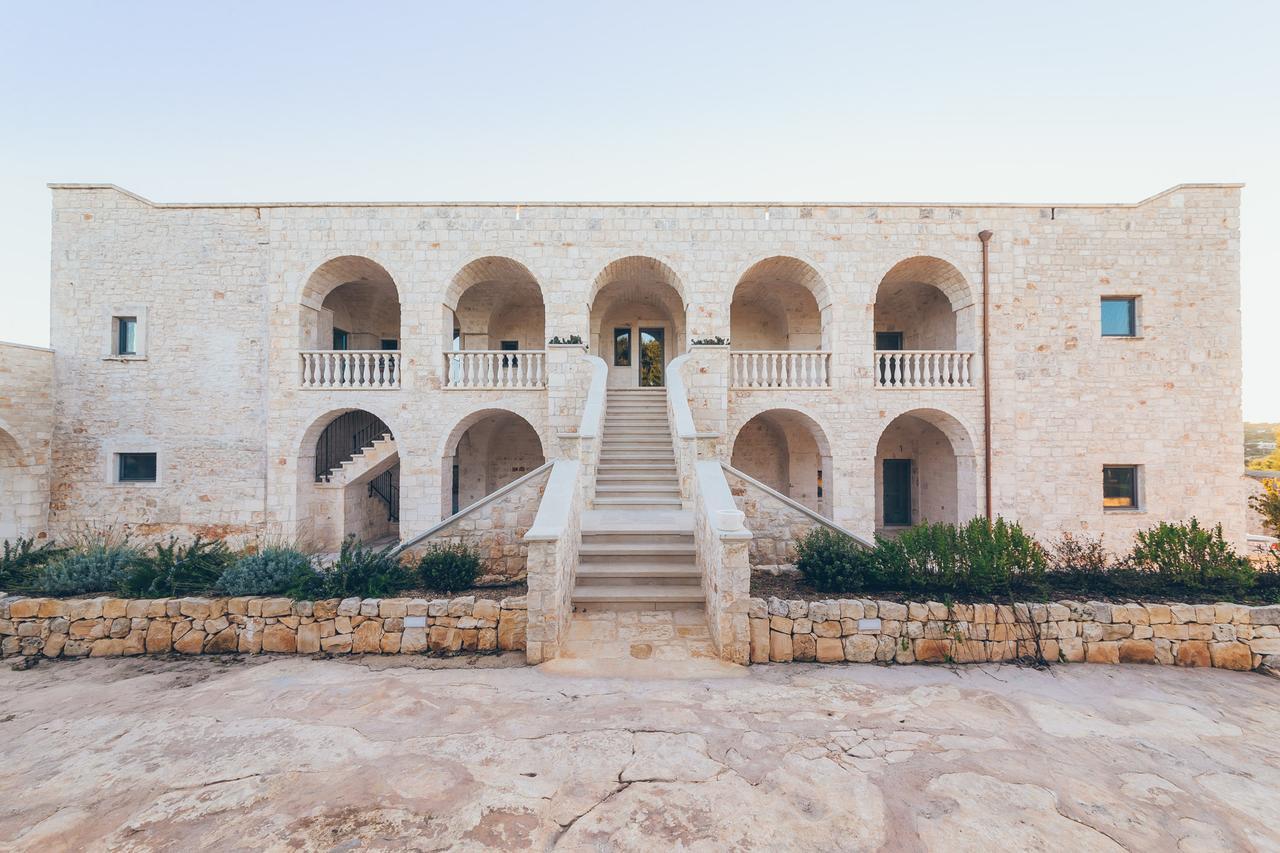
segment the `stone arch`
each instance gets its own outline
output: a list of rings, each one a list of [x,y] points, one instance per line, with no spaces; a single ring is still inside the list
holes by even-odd
[[[774,255],[756,261],[741,275],[730,296],[728,310],[731,343],[735,349],[758,350],[797,350],[830,349],[834,299],[830,288],[822,274],[809,262],[794,256]]]
[[[26,457],[21,445],[11,431],[0,421],[0,497],[0,540],[15,540],[22,535],[33,535],[39,531],[25,529],[24,525],[29,522],[27,508],[22,504],[21,499],[28,490],[21,487],[29,477],[26,464]]]
[[[760,411],[744,421],[733,435],[730,465],[826,517],[833,517],[834,499],[832,453],[827,431],[812,415],[794,408],[773,408]]]
[[[609,366],[609,386],[628,387],[643,384],[665,384],[665,365],[686,351],[689,303],[684,283],[670,265],[654,257],[628,256],[611,261],[595,277],[589,294],[589,347],[603,357]],[[648,344],[640,342],[644,329],[662,330],[661,366],[653,370],[656,343],[647,337]],[[625,341],[617,340],[616,330],[627,329]],[[642,370],[642,364],[650,365],[650,369]]]
[[[538,280],[524,263],[511,257],[490,255],[473,259],[464,265],[451,279],[442,299],[442,333],[444,350],[498,350],[504,341],[514,341],[517,349],[542,350],[546,343],[545,295]]]
[[[977,344],[977,311],[975,293],[964,274],[950,261],[933,255],[921,255],[907,258],[895,263],[882,277],[877,287],[873,308],[873,324],[876,332],[902,332],[902,349],[913,350],[950,350],[973,351]]]
[[[978,482],[976,448],[972,430],[953,414],[937,409],[919,408],[905,411],[893,417],[880,433],[874,450],[875,468],[875,525],[877,532],[892,534],[897,527],[925,522],[962,523],[978,514]],[[891,510],[899,510],[906,506],[906,519],[890,516]],[[891,483],[886,479],[892,472],[895,482],[901,477],[907,478],[906,483]]]
[[[323,550],[336,550],[345,536],[354,535],[363,541],[399,540],[401,447],[395,440],[397,429],[387,414],[367,407],[346,407],[325,410],[312,418],[300,436],[296,448],[297,505],[299,510],[297,537]],[[344,459],[355,460],[355,465],[341,466]]]
[[[490,407],[472,412],[463,417],[449,430],[440,446],[441,468],[441,517],[451,515],[544,464],[546,460],[546,449],[538,432],[524,416],[508,408]]]
[[[343,255],[328,259],[313,270],[304,282],[297,298],[302,318],[300,336],[302,349],[358,349],[381,350],[387,347],[383,341],[394,341],[397,350],[401,339],[401,300],[398,286],[386,267],[371,258],[358,255]],[[339,337],[343,337],[345,346],[339,346]]]

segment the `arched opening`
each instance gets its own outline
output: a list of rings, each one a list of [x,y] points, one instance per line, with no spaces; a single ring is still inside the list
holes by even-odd
[[[299,531],[300,537],[311,539],[318,548],[335,550],[348,535],[365,542],[382,543],[399,540],[400,496],[400,458],[394,434],[385,421],[371,412],[359,409],[331,411],[316,420],[304,435],[299,450],[299,504],[302,520]]]
[[[386,269],[373,260],[358,256],[343,256],[327,261],[312,273],[303,289],[301,301],[304,316],[302,349],[313,350],[396,351],[400,343],[401,310],[397,286]]]
[[[461,420],[451,431],[445,443],[442,468],[441,514],[446,517],[458,512],[508,484],[543,465],[546,461],[540,437],[531,424],[518,414],[504,409],[485,409],[471,414]]]
[[[976,474],[973,442],[967,429],[953,417],[941,411],[921,409],[902,414],[893,419],[880,435],[875,454],[876,533],[892,536],[898,530],[921,523],[961,523],[976,514]]]
[[[541,288],[531,272],[522,263],[506,257],[486,257],[470,262],[454,276],[444,300],[443,318],[446,383],[451,386],[482,387],[541,386],[545,381],[542,358],[545,345],[545,307]]]
[[[685,351],[686,309],[682,283],[671,268],[656,259],[636,256],[619,259],[609,264],[598,274],[593,285],[590,302],[590,331],[592,352],[600,353],[609,365],[608,387],[660,387],[666,385],[666,364]]]
[[[813,266],[795,258],[779,256],[759,261],[744,273],[734,290],[730,307],[730,339],[732,348],[740,350],[814,350],[827,348],[826,330],[831,304],[828,287]]]
[[[757,262],[745,272],[734,289],[730,306],[731,384],[738,388],[785,388],[824,387],[830,385],[829,334],[832,303],[829,289],[819,273],[808,263],[792,257],[776,256]]]
[[[739,431],[734,440],[730,465],[812,510],[828,517],[832,517],[832,457],[826,434],[813,418],[800,412],[786,409],[773,409],[755,415]]]
[[[973,380],[972,354],[976,347],[976,307],[972,291],[962,273],[951,263],[935,257],[918,256],[901,261],[885,275],[877,289],[873,321],[876,356],[875,380],[878,385],[894,387],[970,387]]]
[[[22,535],[33,535],[39,531],[23,529],[24,518],[19,517],[22,511],[21,500],[24,491],[18,487],[28,477],[23,467],[21,450],[16,440],[6,431],[0,428],[0,541],[13,541]]]

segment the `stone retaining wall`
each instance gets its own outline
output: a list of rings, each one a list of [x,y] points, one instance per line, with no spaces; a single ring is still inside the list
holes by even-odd
[[[1210,605],[1074,602],[1005,605],[985,604],[900,603],[855,599],[814,601],[770,599],[750,599],[751,661],[756,662],[816,661],[821,662],[986,662],[1038,656],[1053,662],[1141,663],[1251,670],[1264,666],[1280,670],[1280,605],[1253,607],[1223,603]]]
[[[193,655],[218,653],[351,654],[417,654],[488,653],[525,649],[526,605],[524,596],[494,600],[467,596],[450,599],[358,598],[300,601],[279,597],[128,599],[101,597],[89,599],[0,598],[0,656],[103,657],[174,653]]]

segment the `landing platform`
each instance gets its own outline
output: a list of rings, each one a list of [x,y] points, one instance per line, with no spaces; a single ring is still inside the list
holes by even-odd
[[[684,510],[646,510],[638,509],[618,510],[594,509],[584,511],[582,517],[582,530],[588,531],[679,533],[692,533],[694,528],[694,517],[692,511]]]

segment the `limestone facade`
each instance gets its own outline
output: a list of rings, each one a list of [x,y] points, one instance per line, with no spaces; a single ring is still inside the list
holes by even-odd
[[[576,431],[591,370],[585,351],[605,358],[612,387],[641,381],[661,339],[657,368],[688,352],[690,406],[706,451],[864,537],[884,528],[884,460],[911,458],[910,520],[963,520],[985,509],[982,309],[988,303],[993,510],[1042,536],[1087,531],[1122,551],[1136,529],[1194,515],[1244,544],[1245,516],[1240,494],[1239,185],[1181,185],[1137,204],[1064,205],[824,204],[156,204],[110,185],[53,186],[52,353],[3,350],[0,428],[22,448],[26,482],[49,492],[47,529],[56,536],[84,523],[130,525],[139,535],[318,536],[316,506],[335,504],[316,475],[317,443],[339,413],[363,410],[383,421],[395,439],[398,521],[384,533],[407,539],[452,514],[456,465],[460,506],[549,461],[578,457]],[[1103,507],[1103,465],[1138,465],[1138,507]],[[1136,335],[1104,338],[1100,329],[1100,299],[1135,298]],[[119,453],[155,452],[155,482],[118,482],[113,473]],[[137,317],[137,352],[116,353],[114,317]],[[990,230],[989,294],[983,295],[982,230]],[[48,423],[23,423],[24,412],[50,409]],[[46,525],[37,511],[21,517],[28,531]],[[729,347],[692,345],[719,336]],[[547,346],[557,336],[583,345]],[[23,382],[53,374],[30,391]]]

